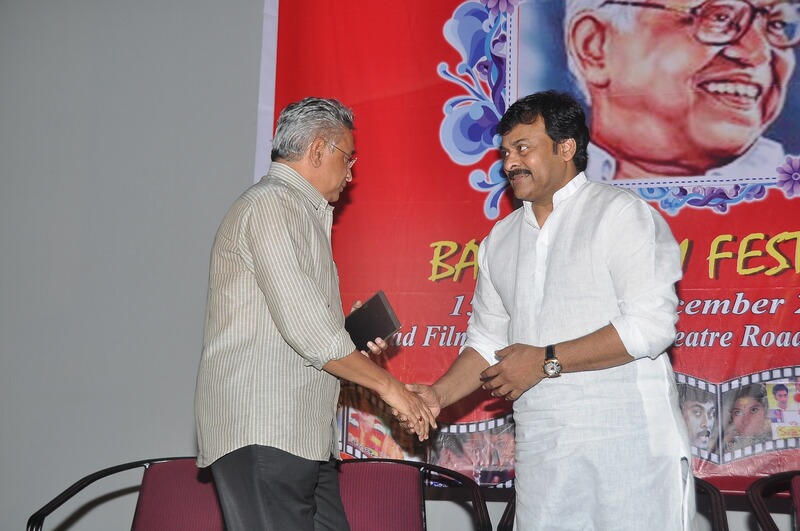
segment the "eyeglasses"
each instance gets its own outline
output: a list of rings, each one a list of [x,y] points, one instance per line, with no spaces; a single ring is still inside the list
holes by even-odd
[[[357,161],[357,157],[353,157],[343,150],[338,147],[333,143],[329,141],[322,139],[325,143],[343,153],[346,158],[347,169],[350,170]]]
[[[771,45],[783,49],[794,47],[800,43],[800,4],[793,2],[783,2],[771,4],[767,6],[756,6],[745,0],[708,0],[695,6],[671,6],[658,3],[615,0],[607,0],[600,6],[615,5],[659,9],[687,14],[693,17],[695,37],[703,44],[712,45],[729,45],[738,42],[749,30],[757,16],[761,15],[765,20],[764,31],[766,38]]]

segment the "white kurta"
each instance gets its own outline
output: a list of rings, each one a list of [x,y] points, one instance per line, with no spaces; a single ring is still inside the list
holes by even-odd
[[[516,435],[517,530],[691,530],[694,513],[694,495],[690,472],[691,454],[684,423],[679,410],[673,372],[665,349],[674,341],[677,299],[673,285],[681,276],[679,248],[663,218],[638,196],[610,185],[590,182],[581,173],[554,195],[554,209],[543,227],[539,227],[528,202],[497,224],[480,246],[479,273],[466,345],[474,348],[490,363],[497,363],[494,352],[514,342],[542,346],[580,337],[612,323],[635,362],[607,370],[565,373],[559,378],[545,380],[522,395],[514,404]]]

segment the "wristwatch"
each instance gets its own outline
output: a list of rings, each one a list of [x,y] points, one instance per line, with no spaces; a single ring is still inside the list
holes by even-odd
[[[545,357],[543,365],[543,371],[548,378],[552,378],[560,376],[562,371],[562,366],[556,357],[554,345],[549,345],[545,347]]]

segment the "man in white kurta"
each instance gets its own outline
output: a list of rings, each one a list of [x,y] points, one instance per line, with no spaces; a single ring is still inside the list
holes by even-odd
[[[451,369],[432,386],[414,386],[435,409],[445,407],[481,386],[514,402],[516,452],[517,530],[683,530],[693,528],[694,502],[690,448],[679,406],[673,372],[665,349],[673,342],[677,317],[674,284],[681,276],[680,250],[664,219],[637,195],[585,179],[587,135],[581,108],[567,95],[548,92],[525,97],[509,109],[500,124],[504,169],[523,206],[496,224],[478,251],[479,273],[465,347]],[[562,369],[546,374],[543,369],[546,345],[553,350]]]

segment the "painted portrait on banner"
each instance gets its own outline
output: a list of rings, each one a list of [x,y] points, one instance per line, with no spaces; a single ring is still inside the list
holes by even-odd
[[[758,185],[777,186],[790,198],[800,193],[792,176],[797,171],[800,137],[796,117],[800,112],[800,100],[790,88],[797,87],[796,49],[800,36],[800,7],[795,3],[776,1],[767,13],[754,10],[754,5],[742,0],[705,1],[689,7],[679,2],[633,2],[614,0],[574,0],[563,2],[528,0],[510,17],[509,99],[547,88],[556,88],[576,93],[585,103],[591,131],[589,178],[635,188],[661,188],[659,200],[664,209],[673,210],[687,203],[699,207],[704,195],[715,207],[758,198]],[[673,187],[692,191],[699,196],[687,201]],[[552,38],[542,47],[543,33]]]

